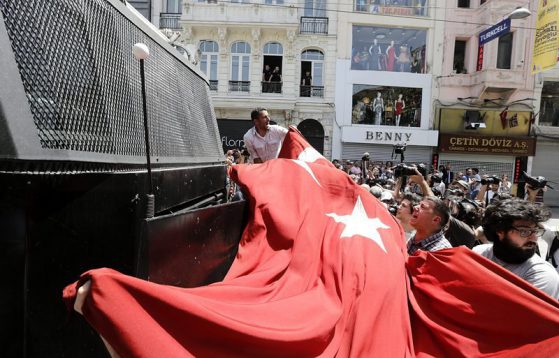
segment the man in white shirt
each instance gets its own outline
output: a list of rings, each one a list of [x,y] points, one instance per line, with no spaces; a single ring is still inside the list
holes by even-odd
[[[277,125],[270,125],[270,118],[267,110],[263,108],[257,108],[251,112],[251,118],[254,125],[243,137],[245,145],[252,159],[253,163],[264,163],[265,161],[277,158],[280,151],[283,140],[289,130]]]
[[[499,201],[487,208],[483,220],[483,227],[484,233],[488,240],[494,243],[473,247],[473,251],[487,258],[520,277],[545,292],[552,297],[559,299],[559,273],[547,262],[536,253],[538,235],[544,231],[540,224],[549,218],[550,214],[546,208],[517,198],[513,198]]]

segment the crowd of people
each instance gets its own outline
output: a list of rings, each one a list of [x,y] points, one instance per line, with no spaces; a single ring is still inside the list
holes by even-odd
[[[464,172],[453,172],[450,163],[432,170],[423,164],[413,165],[371,162],[365,152],[361,161],[331,161],[337,168],[344,171],[355,181],[377,198],[399,221],[405,232],[409,254],[413,254],[418,250],[431,251],[460,246],[465,246],[521,277],[555,298],[559,298],[559,242],[555,232],[545,230],[542,224],[552,216],[549,210],[543,205],[541,196],[542,188],[526,184],[524,198],[513,197],[512,184],[505,173],[500,176],[481,174],[477,168],[469,168]]]

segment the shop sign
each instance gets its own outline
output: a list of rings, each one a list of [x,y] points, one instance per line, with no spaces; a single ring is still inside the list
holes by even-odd
[[[361,126],[350,126],[342,128],[342,141],[346,143],[358,143],[381,144],[393,145],[396,144],[402,144],[422,146],[437,146],[438,134],[440,132],[433,130],[424,130],[408,127],[400,129],[387,127],[388,128]]]
[[[243,136],[253,125],[252,121],[248,120],[219,119],[218,119],[217,120],[218,128],[220,135],[221,140],[222,148],[224,152],[231,149],[239,149],[244,147],[244,143]]]
[[[529,156],[535,156],[536,138],[528,137],[505,137],[483,136],[471,136],[442,134],[440,137],[439,152],[456,153],[482,154],[493,155],[497,154],[500,155]]]
[[[507,18],[495,25],[486,30],[482,31],[479,35],[479,44],[480,46],[506,34],[510,32],[511,23],[511,19]]]

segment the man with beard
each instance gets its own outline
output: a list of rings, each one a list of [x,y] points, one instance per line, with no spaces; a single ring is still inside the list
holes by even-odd
[[[270,117],[267,110],[264,108],[257,108],[251,112],[251,116],[254,126],[246,132],[243,139],[250,156],[253,160],[253,163],[264,163],[265,161],[277,158],[281,148],[282,143],[288,131],[288,130],[277,125],[270,125]]]
[[[482,224],[485,236],[494,244],[479,245],[473,248],[473,251],[487,258],[534,285],[554,298],[559,299],[559,274],[553,267],[536,253],[538,236],[545,230],[539,225],[550,218],[550,212],[545,208],[517,198],[513,198],[499,201],[486,209]]]

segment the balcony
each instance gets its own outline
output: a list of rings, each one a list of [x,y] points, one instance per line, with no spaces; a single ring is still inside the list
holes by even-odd
[[[306,86],[302,85],[301,87],[300,85],[300,97],[314,97],[323,98],[324,96],[324,86]]]
[[[210,79],[209,84],[210,91],[218,91],[218,80],[211,80]]]
[[[182,14],[180,13],[160,13],[160,17],[159,28],[162,29],[182,30],[182,28],[179,24],[179,20],[180,20]]]
[[[213,2],[209,1],[203,2],[194,1],[186,3],[181,20],[197,26],[219,23],[238,24],[246,24],[263,23],[269,26],[273,26],[278,27],[291,29],[297,26],[299,22],[298,15],[298,10],[296,6],[264,6],[264,0],[257,1],[240,0],[236,1]]]
[[[525,74],[523,70],[484,69],[470,74],[456,74],[446,77],[441,77],[441,87],[474,87],[478,86],[485,87],[492,87],[506,89],[524,89],[530,86],[526,82]]]
[[[422,5],[421,1],[417,0],[400,1],[398,4],[395,0],[392,4],[382,5],[376,3],[379,1],[371,0],[356,0],[355,5],[355,11],[369,13],[373,14],[407,16],[417,16],[424,17],[428,16],[428,8],[426,5]],[[388,3],[391,1],[385,1]]]
[[[304,17],[304,16],[300,18],[300,34],[321,34],[328,35],[328,17]]]
[[[229,81],[229,92],[246,92],[246,93],[250,92],[250,81]]]
[[[281,94],[282,92],[282,82],[261,82],[262,88],[262,93],[274,93]]]

